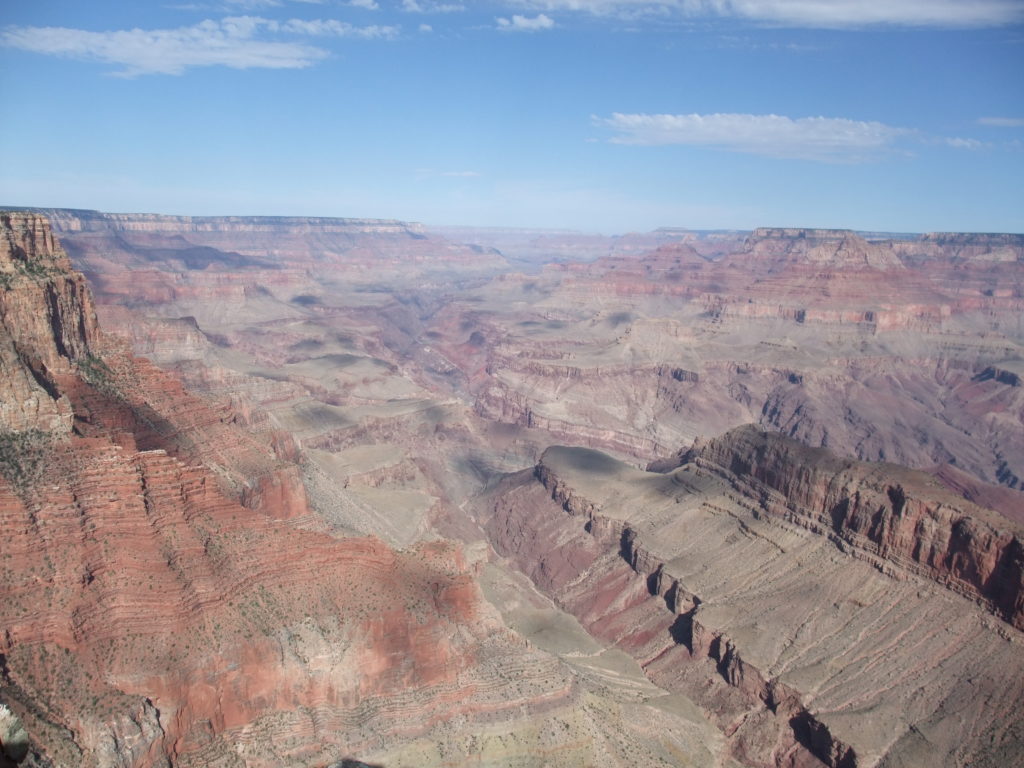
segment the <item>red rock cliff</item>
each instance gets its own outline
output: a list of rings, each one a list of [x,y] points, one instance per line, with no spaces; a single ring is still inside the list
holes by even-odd
[[[759,499],[765,510],[832,538],[841,546],[875,561],[881,569],[897,576],[902,569],[926,575],[952,589],[989,603],[1006,621],[1024,629],[1024,546],[1019,525],[994,512],[976,505],[948,491],[933,476],[890,464],[874,464],[839,458],[825,449],[813,449],[789,438],[749,426],[736,429],[694,451],[693,460],[699,466],[725,477],[749,497]]]
[[[66,432],[72,427],[69,403],[57,394],[54,375],[69,369],[70,362],[88,357],[96,335],[96,318],[91,298],[81,274],[72,272],[67,256],[56,243],[45,218],[31,213],[0,213],[0,342],[0,430],[24,431],[33,430]]]

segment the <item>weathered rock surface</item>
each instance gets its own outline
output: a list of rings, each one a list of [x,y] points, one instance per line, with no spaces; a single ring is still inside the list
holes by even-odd
[[[1024,238],[1018,235],[950,234],[890,237],[846,231],[766,228],[750,233],[702,233],[672,230],[616,238],[591,238],[565,233],[445,229],[442,235],[472,242],[466,247],[401,222],[341,219],[172,217],[54,210],[75,259],[97,287],[104,322],[134,336],[136,350],[175,367],[194,387],[223,392],[218,376],[256,395],[240,409],[307,396],[336,407],[358,403],[375,380],[375,391],[409,399],[437,393],[471,400],[480,418],[517,427],[528,443],[572,442],[650,460],[694,439],[753,422],[846,455],[925,468],[949,463],[983,481],[1020,489],[1024,467],[1024,390],[1018,385],[1024,352]],[[323,374],[283,368],[334,354],[364,356],[394,367],[391,373],[326,380]],[[540,259],[581,257],[592,262],[555,264],[538,275],[505,274],[486,283],[478,277],[507,268],[492,246],[506,247],[516,260],[533,268]],[[169,336],[165,321],[195,324]],[[251,376],[243,387],[236,374]]]
[[[48,432],[68,432],[71,426],[71,413],[68,402],[56,392],[54,377],[69,368],[71,362],[89,357],[96,334],[96,317],[84,278],[71,270],[66,254],[57,247],[45,219],[39,215],[0,214],[0,326],[0,430],[14,432],[33,430]]]
[[[588,264],[560,264],[537,276],[508,275],[455,300],[432,318],[433,345],[464,374],[479,413],[487,418],[548,431],[555,438],[649,460],[701,435],[714,435],[751,421],[848,456],[924,468],[950,463],[982,480],[1019,488],[1024,465],[1024,401],[1018,373],[1024,359],[1024,238],[1012,235],[968,235],[869,240],[851,232],[760,229],[710,260],[687,242],[664,245],[648,253],[605,257]]]
[[[732,431],[691,452],[691,465],[717,474],[750,499],[756,499],[762,510],[834,540],[843,550],[873,563],[880,570],[899,576],[906,572],[917,573],[987,604],[1016,628],[1024,630],[1024,546],[1022,526],[991,510],[969,502],[941,486],[932,475],[891,464],[870,464],[836,457],[825,449],[812,449],[792,439],[749,426]]]
[[[550,448],[535,469],[509,478],[498,488],[484,516],[494,546],[597,637],[613,642],[637,658],[653,682],[692,696],[722,729],[730,756],[748,765],[894,766],[898,765],[999,766],[1024,757],[1021,710],[1024,682],[1021,633],[948,586],[961,586],[940,569],[920,567],[896,545],[864,555],[869,543],[836,534],[832,524],[809,523],[804,509],[780,508],[775,485],[784,485],[813,505],[845,488],[866,508],[873,496],[891,512],[887,489],[901,483],[906,497],[899,513],[908,517],[930,509],[929,525],[910,528],[918,553],[958,538],[957,528],[985,526],[986,513],[956,500],[962,517],[942,515],[947,497],[922,477],[883,466],[870,468],[820,455],[821,469],[805,464],[807,448],[746,428],[694,451],[693,461],[668,474],[644,472],[586,448]],[[995,535],[953,547],[952,564],[986,557]]]
[[[27,735],[31,764],[79,766],[320,766],[354,756],[390,766],[459,765],[537,765],[537,755],[556,755],[561,765],[667,765],[674,755],[702,754],[699,722],[600,690],[548,653],[529,648],[482,597],[474,571],[457,545],[434,540],[397,552],[375,537],[334,537],[308,508],[292,441],[268,428],[255,435],[240,427],[229,405],[189,395],[175,378],[132,356],[96,329],[82,277],[67,270],[44,222],[29,213],[2,218],[13,247],[0,256],[3,273],[18,273],[12,259],[27,259],[29,276],[17,275],[4,295],[5,319],[52,296],[50,322],[0,328],[0,342],[12,349],[11,366],[39,357],[47,394],[66,409],[67,428],[46,431],[47,422],[5,423],[0,439],[0,700]]]

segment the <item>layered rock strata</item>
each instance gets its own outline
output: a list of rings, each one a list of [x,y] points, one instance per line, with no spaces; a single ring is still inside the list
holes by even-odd
[[[1024,402],[1017,372],[1024,357],[1024,239],[1013,234],[870,238],[842,231],[763,229],[709,259],[687,241],[661,246],[647,253],[605,257],[588,264],[555,264],[539,275],[507,275],[456,300],[432,317],[433,346],[464,374],[478,412],[486,418],[546,430],[556,439],[650,460],[674,445],[752,422],[855,458],[904,464],[923,469],[950,463],[984,481],[1019,489],[1024,468]]]
[[[495,546],[560,605],[574,614],[592,633],[632,653],[655,683],[694,697],[723,731],[730,756],[748,765],[893,766],[897,765],[994,766],[1020,760],[1024,680],[1019,631],[976,603],[977,590],[941,568],[922,567],[913,553],[937,552],[948,541],[946,568],[955,571],[967,562],[986,563],[1000,534],[979,535],[968,544],[958,530],[984,531],[995,516],[948,497],[925,479],[885,466],[866,469],[822,455],[820,471],[788,440],[751,462],[751,446],[778,440],[742,429],[694,453],[693,460],[667,474],[643,472],[597,452],[578,448],[550,448],[536,468],[505,480],[488,507],[486,527]],[[854,539],[854,503],[835,521],[810,523],[800,503],[830,497],[860,499],[856,509],[889,516],[883,546]],[[900,486],[906,495],[897,515],[887,489]],[[998,601],[982,596],[982,601],[1017,623]],[[784,502],[775,485],[793,489],[793,502]],[[894,543],[906,537],[918,539],[906,550]],[[904,527],[900,514],[919,523]]]
[[[2,331],[0,352],[0,430],[18,432],[32,430],[67,433],[71,428],[72,416],[68,400],[56,391],[55,376],[70,369],[74,361],[88,358],[96,336],[96,316],[84,278],[73,272],[66,254],[56,244],[45,219],[36,215],[0,214],[0,324]]]
[[[459,546],[435,540],[398,552],[373,537],[335,538],[310,514],[287,440],[268,432],[255,436],[240,428],[228,407],[189,395],[174,378],[133,357],[96,330],[82,277],[69,271],[44,221],[31,214],[12,214],[0,219],[9,249],[0,255],[0,273],[13,275],[3,295],[5,365],[59,406],[58,424],[41,407],[27,408],[15,388],[3,392],[6,419],[0,437],[0,701],[12,724],[3,743],[41,765],[121,766],[321,766],[356,757],[391,765],[533,765],[537,755],[556,755],[561,764],[664,765],[668,755],[696,748],[679,717],[610,699],[507,630],[482,595]],[[669,733],[649,749],[651,727]],[[29,321],[35,307],[43,321]]]
[[[883,571],[899,578],[907,572],[919,574],[986,604],[1018,629],[1024,629],[1024,543],[1020,524],[945,490],[932,475],[889,464],[872,464],[839,458],[823,449],[813,449],[784,436],[747,426],[710,441],[690,454],[691,465],[722,477],[746,497],[757,501],[756,513],[776,516],[832,539],[840,548],[867,560]]]
[[[952,234],[886,236],[845,231],[763,228],[747,234],[665,231],[619,238],[589,238],[568,233],[463,233],[470,246],[394,221],[242,217],[200,218],[54,210],[74,258],[98,288],[103,320],[134,337],[137,349],[172,364],[203,390],[226,392],[223,380],[255,396],[241,410],[303,396],[334,406],[366,403],[371,389],[393,399],[438,394],[470,399],[479,418],[514,426],[532,443],[570,442],[650,460],[694,439],[753,422],[846,455],[926,469],[950,463],[981,481],[1020,489],[1024,470],[1024,389],[1019,386],[1024,305],[1024,240],[1018,235]],[[380,358],[396,375],[329,376],[297,370],[301,360],[323,370],[326,353]],[[509,269],[494,244],[529,262],[578,254],[592,263],[562,263],[530,275],[507,273],[485,284],[484,276]],[[164,321],[194,323],[194,330],[168,335]]]

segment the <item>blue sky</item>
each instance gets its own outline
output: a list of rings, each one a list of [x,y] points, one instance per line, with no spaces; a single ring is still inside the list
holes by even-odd
[[[893,231],[1024,231],[1024,0],[304,0],[36,1],[0,1],[0,136],[7,150],[0,168],[0,203],[202,215],[308,215],[398,218],[436,224],[561,227],[613,233],[658,227],[747,228],[764,225],[841,227]]]

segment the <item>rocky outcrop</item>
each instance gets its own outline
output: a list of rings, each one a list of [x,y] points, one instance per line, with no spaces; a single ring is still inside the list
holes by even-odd
[[[488,613],[457,550],[447,545],[425,545],[402,555],[371,539],[339,539],[298,529],[242,507],[221,495],[207,470],[185,465],[160,451],[131,452],[97,438],[76,440],[45,455],[46,477],[62,480],[0,490],[5,549],[2,653],[5,697],[54,758],[83,765],[203,765],[240,755],[248,766],[325,762],[342,750],[365,753],[396,739],[427,733],[431,723],[454,716],[504,719],[519,703],[506,699],[499,675],[511,663],[524,663],[523,651]],[[566,682],[552,689],[549,669],[531,683],[532,673],[520,673],[524,695],[566,701]],[[326,732],[311,738],[309,727]]]
[[[823,532],[771,512],[773,500],[752,486],[734,486],[735,472],[727,475],[694,457],[722,448],[705,445],[694,451],[691,462],[667,475],[645,473],[591,450],[550,448],[534,470],[506,479],[493,495],[486,527],[496,548],[593,633],[634,655],[654,682],[692,697],[723,730],[731,757],[747,765],[827,765],[848,768],[909,763],[950,766],[1000,764],[1020,757],[1020,746],[1010,734],[1019,726],[1023,670],[1018,653],[1021,634],[930,580],[931,576],[893,561],[883,573]]]
[[[46,220],[36,214],[4,213],[0,216],[0,350],[0,430],[12,432],[38,431],[67,433],[72,425],[69,403],[56,390],[55,377],[76,361],[89,359],[96,336],[96,317],[84,279],[80,274],[71,272],[67,256],[56,244]]]
[[[919,573],[965,595],[984,601],[1016,628],[1024,630],[1024,532],[1017,523],[950,493],[930,475],[893,465],[876,465],[841,459],[823,449],[812,449],[785,436],[746,426],[708,442],[690,456],[694,465],[722,476],[747,497],[758,500],[759,509],[833,539],[841,548],[871,560],[889,574]]]
[[[770,260],[766,265],[770,273],[786,266],[805,264],[817,265],[831,269],[867,269],[902,270],[903,265],[890,243],[870,243],[852,231],[834,230],[779,228],[758,228],[746,240],[745,251],[750,258]]]

